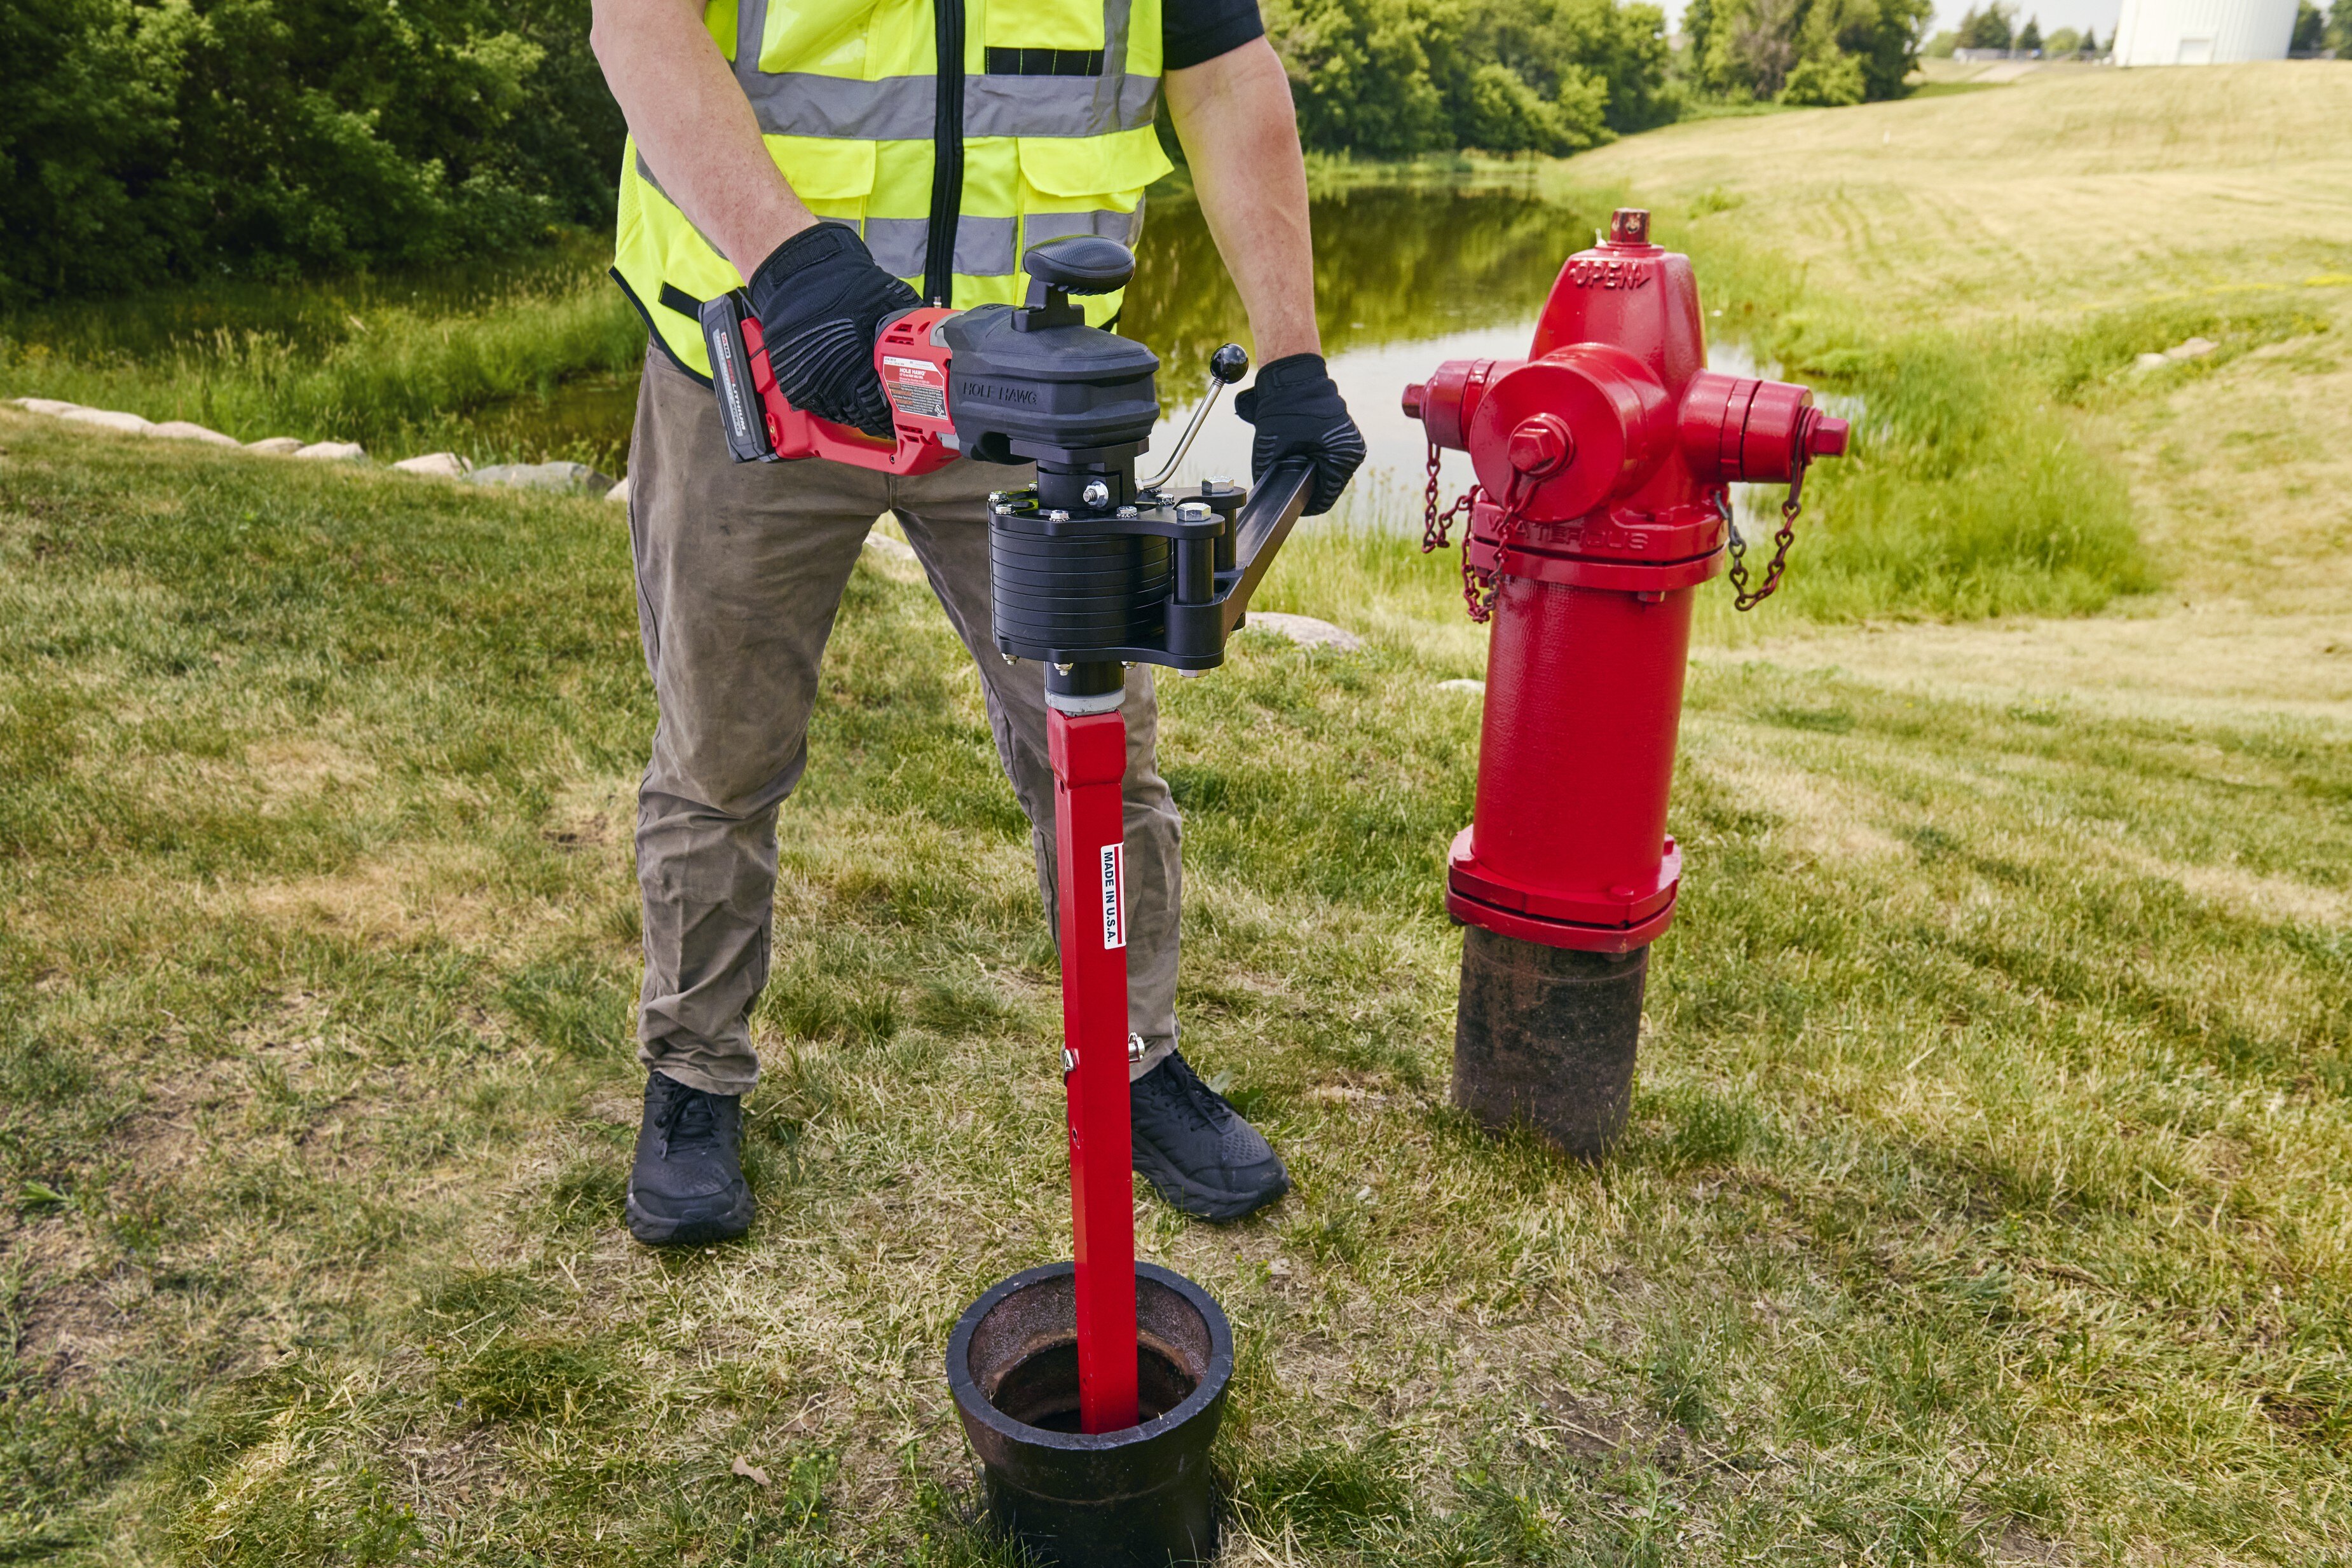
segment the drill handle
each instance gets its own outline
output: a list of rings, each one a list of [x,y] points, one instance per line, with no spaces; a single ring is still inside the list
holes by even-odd
[[[703,303],[698,313],[712,368],[712,384],[730,455],[737,462],[779,462],[820,457],[894,475],[910,476],[931,472],[958,457],[948,404],[948,351],[934,340],[939,322],[955,312],[938,308],[915,308],[885,319],[877,332],[877,371],[891,404],[895,432],[887,438],[830,422],[792,405],[776,381],[758,318],[745,292],[739,288]]]

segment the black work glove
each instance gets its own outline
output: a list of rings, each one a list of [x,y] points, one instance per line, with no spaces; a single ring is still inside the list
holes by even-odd
[[[893,434],[891,409],[874,365],[875,345],[885,320],[922,303],[913,288],[881,270],[855,230],[836,223],[822,222],[789,238],[762,263],[749,280],[748,290],[779,386],[793,407],[886,439]]]
[[[1252,455],[1252,480],[1255,484],[1278,459],[1295,455],[1309,458],[1314,465],[1314,477],[1305,516],[1329,512],[1367,455],[1366,445],[1319,354],[1297,354],[1261,366],[1251,388],[1235,398],[1235,412],[1255,428]]]

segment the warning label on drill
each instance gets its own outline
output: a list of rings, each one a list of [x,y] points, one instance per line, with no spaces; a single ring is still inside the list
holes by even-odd
[[[945,374],[940,366],[928,361],[885,355],[882,364],[882,381],[894,410],[904,415],[939,420],[947,419],[947,396]]]
[[[1103,936],[1105,949],[1119,949],[1125,946],[1123,907],[1123,844],[1106,844],[1100,850]]]

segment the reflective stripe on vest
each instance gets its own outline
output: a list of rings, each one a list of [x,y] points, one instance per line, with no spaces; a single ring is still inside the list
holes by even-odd
[[[1024,297],[1019,256],[1040,240],[1075,234],[1098,234],[1132,245],[1139,234],[1143,189],[1169,169],[1152,128],[1160,98],[1160,0],[964,0],[960,10],[858,0],[708,0],[704,21],[728,58],[779,167],[816,216],[858,226],[879,266],[962,308]],[[614,273],[672,359],[705,379],[709,363],[697,320],[674,304],[711,298],[742,280],[667,197],[631,141],[622,173]],[[925,68],[960,41],[964,72],[946,80]],[[1118,296],[1088,300],[1088,319],[1100,322],[1117,313]],[[940,120],[961,96],[944,135]]]
[[[736,73],[765,134],[851,138],[876,141],[929,139],[935,123],[935,78],[926,74],[866,81],[804,73]],[[962,122],[966,137],[1035,135],[1085,137],[1150,125],[1156,115],[1160,87],[1158,77],[1123,75],[1089,79],[1057,77],[967,77]]]

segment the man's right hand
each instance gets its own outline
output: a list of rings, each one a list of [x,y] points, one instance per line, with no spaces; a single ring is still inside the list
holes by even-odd
[[[874,365],[874,347],[886,319],[922,304],[913,288],[880,269],[856,232],[840,224],[821,222],[794,235],[769,256],[749,280],[748,290],[780,389],[795,408],[886,439],[892,434],[891,410]]]

